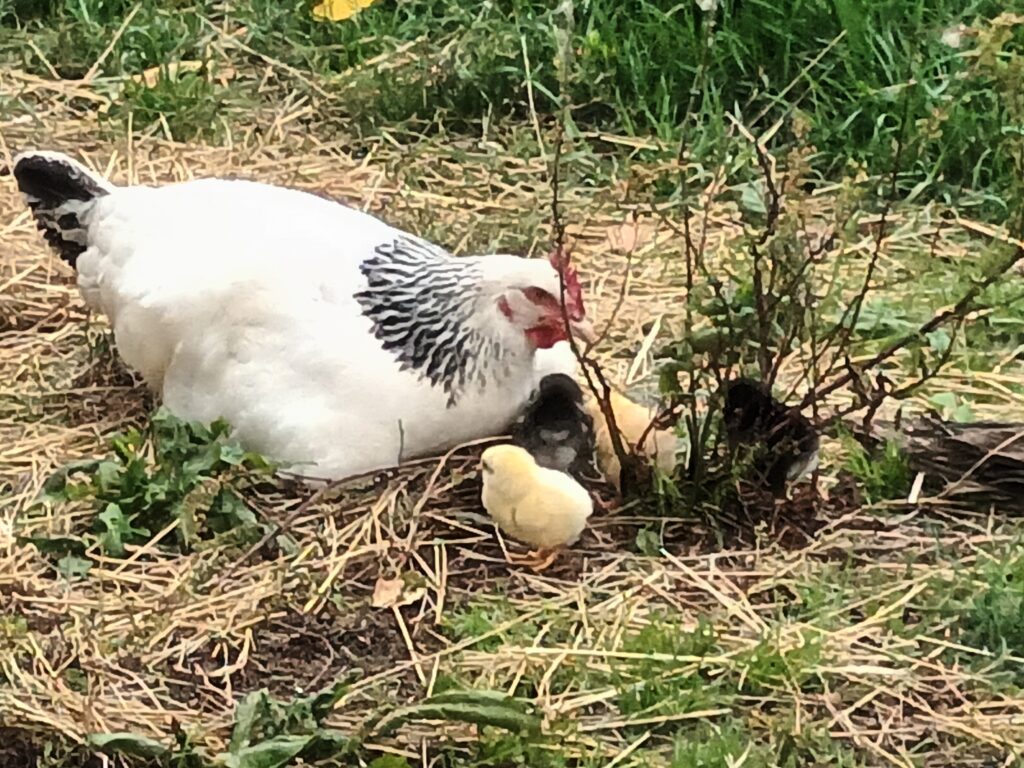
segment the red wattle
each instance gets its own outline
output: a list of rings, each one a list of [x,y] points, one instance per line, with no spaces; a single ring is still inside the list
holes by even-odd
[[[525,335],[536,348],[541,349],[548,349],[558,342],[567,339],[564,325],[559,317],[559,322],[556,324],[543,324],[530,328],[525,331]]]

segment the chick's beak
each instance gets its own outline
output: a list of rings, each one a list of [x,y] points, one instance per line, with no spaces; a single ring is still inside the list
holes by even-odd
[[[570,320],[570,328],[574,336],[582,340],[588,344],[593,344],[597,339],[597,333],[591,321],[585,317],[580,320]]]

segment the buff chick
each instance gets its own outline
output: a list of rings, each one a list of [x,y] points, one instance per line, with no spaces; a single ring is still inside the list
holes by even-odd
[[[635,448],[656,414],[656,410],[640,405],[614,390],[610,391],[610,402],[615,418],[616,426],[621,436],[624,448],[631,451]],[[596,398],[591,395],[587,400],[586,407],[594,422],[597,466],[606,479],[621,493],[620,463],[614,449],[607,421]],[[659,430],[651,429],[644,440],[641,455],[650,460],[663,472],[670,473],[676,465],[680,439],[672,430],[665,429]]]
[[[563,549],[577,543],[593,510],[593,501],[589,493],[574,479],[565,473],[539,466],[528,451],[518,446],[503,444],[488,448],[482,455],[483,484],[482,501],[484,507],[504,533],[536,548],[524,558],[508,556],[510,561],[523,563],[541,570],[551,565]]]

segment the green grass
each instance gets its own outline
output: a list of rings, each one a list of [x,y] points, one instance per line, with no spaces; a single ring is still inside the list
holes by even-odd
[[[411,489],[385,515],[344,508],[345,501],[320,506],[293,533],[299,546],[238,576],[268,578],[265,603],[248,605],[236,594],[201,627],[176,615],[182,602],[201,599],[239,547],[285,516],[270,514],[243,465],[254,464],[216,427],[156,421],[156,439],[141,430],[116,443],[114,457],[89,464],[89,473],[48,488],[59,503],[46,517],[25,512],[18,520],[55,534],[35,546],[59,557],[32,560],[49,578],[12,582],[0,595],[25,613],[0,618],[0,696],[42,658],[58,669],[59,692],[91,697],[137,661],[129,656],[172,643],[199,649],[154,679],[189,675],[241,660],[242,634],[253,629],[253,658],[244,671],[261,685],[279,633],[297,642],[290,654],[316,656],[323,687],[379,660],[332,647],[330,609],[351,619],[351,634],[394,667],[329,715],[339,732],[325,732],[310,691],[271,701],[248,680],[224,698],[200,702],[188,733],[161,730],[163,765],[208,768],[209,743],[257,710],[234,749],[312,759],[356,733],[370,709],[468,689],[502,690],[544,709],[544,736],[499,727],[497,718],[464,718],[454,740],[433,738],[445,717],[422,718],[431,723],[382,755],[375,744],[358,750],[358,765],[398,768],[420,764],[419,738],[436,767],[845,768],[883,764],[872,748],[880,723],[895,722],[909,732],[878,739],[909,766],[957,764],[992,754],[1002,765],[1020,738],[1001,732],[997,747],[970,731],[986,731],[960,712],[964,700],[978,711],[1008,716],[1024,689],[1024,555],[1008,535],[1021,527],[1001,516],[928,519],[926,510],[896,519],[882,506],[826,529],[802,551],[784,551],[769,535],[740,551],[715,547],[712,534],[692,552],[671,538],[672,517],[629,530],[612,550],[596,548],[578,581],[560,574],[536,578],[464,553],[478,546],[449,542],[434,549],[436,538],[468,536],[423,522],[429,541],[407,550],[402,529],[380,531],[415,504]],[[864,214],[881,212],[897,145],[903,145],[892,234],[873,289],[850,328],[850,357],[869,358],[953,302],[1007,249],[970,240],[952,222],[935,251],[913,231],[936,225],[929,198],[1002,223],[1019,215],[1024,26],[992,24],[1005,5],[984,0],[726,0],[712,16],[691,3],[577,0],[571,45],[574,60],[562,69],[558,30],[567,26],[552,2],[503,0],[485,5],[454,0],[382,0],[349,23],[323,24],[311,19],[308,2],[196,3],[195,0],[0,0],[0,63],[40,77],[81,78],[96,68],[93,90],[107,101],[98,137],[122,140],[128,128],[181,141],[229,143],[244,131],[270,131],[274,119],[305,100],[316,108],[302,118],[315,141],[380,153],[373,165],[410,196],[435,190],[439,176],[462,188],[475,211],[455,224],[431,205],[391,210],[399,225],[465,250],[521,251],[542,248],[548,214],[543,161],[516,165],[549,152],[560,106],[571,105],[569,131],[585,132],[561,166],[579,220],[612,201],[694,202],[667,162],[681,137],[691,188],[709,183],[720,166],[726,190],[708,205],[748,233],[728,242],[737,256],[731,307],[713,316],[709,308],[719,299],[705,280],[692,291],[696,316],[715,322],[724,312],[752,324],[757,312],[745,251],[766,218],[754,155],[726,116],[734,115],[757,135],[777,127],[769,146],[786,170],[794,147],[806,160],[805,187],[788,190],[793,208],[766,247],[773,257],[800,255],[804,211],[829,179],[844,182],[835,206]],[[953,345],[953,370],[964,377],[1005,367],[1024,343],[1024,289],[1012,278],[991,285],[960,332],[932,332],[884,370],[900,382]],[[913,475],[894,442],[870,455],[849,440],[842,458],[868,503],[905,498]],[[863,217],[838,215],[841,277],[813,309],[826,322],[835,322],[847,307],[870,253],[859,247]],[[967,420],[1024,392],[1024,384],[1008,378],[999,388],[928,382],[920,398],[952,418]],[[414,574],[429,597],[394,612],[368,606],[377,574]],[[50,768],[84,764],[96,755],[54,731],[29,734]],[[180,569],[187,594],[170,593],[138,618],[116,597],[157,590],[170,569]],[[9,395],[10,420],[22,424],[53,421],[54,396]],[[492,191],[515,185],[545,192],[511,212],[484,208]],[[0,115],[21,118],[32,112],[34,93],[4,91]],[[203,62],[149,87],[130,77],[174,62]],[[91,121],[97,106],[69,96],[65,107]],[[970,24],[959,49],[942,42],[943,30]],[[677,238],[651,257],[678,267]],[[606,142],[597,133],[636,134],[632,149]],[[73,595],[55,620],[49,595]],[[175,532],[142,551],[153,534],[177,521]],[[695,337],[678,340],[693,371]],[[303,155],[299,131],[281,142]],[[122,739],[121,746],[152,751],[152,743]],[[66,390],[41,376],[33,389]],[[801,312],[799,296],[778,311]],[[343,538],[355,528],[374,538]]]
[[[478,686],[514,673],[518,693],[529,698],[543,689],[555,702],[613,690],[586,713],[628,723],[619,727],[625,743],[647,743],[626,764],[694,768],[745,765],[767,768],[821,765],[851,768],[876,764],[872,752],[837,736],[822,701],[841,696],[848,706],[863,695],[865,701],[887,698],[869,678],[875,669],[906,670],[895,663],[905,652],[928,660],[929,675],[957,675],[956,684],[965,695],[978,688],[1013,699],[1024,687],[1022,616],[1024,555],[1016,547],[979,553],[976,564],[958,568],[959,555],[940,546],[930,553],[918,550],[904,573],[890,567],[806,563],[791,571],[772,599],[782,610],[757,610],[766,625],[759,637],[720,606],[697,612],[698,619],[654,611],[619,634],[592,614],[584,630],[571,610],[551,609],[512,632],[483,639],[470,653],[484,653],[494,662],[453,686]],[[575,738],[572,756],[557,747],[562,732],[575,733],[572,721],[553,720],[547,740],[525,740],[513,734],[487,733],[478,746],[460,751],[466,762],[442,761],[442,765],[561,767],[602,765],[599,749],[587,750],[586,739]],[[495,601],[473,599],[450,610],[449,625],[464,628],[454,639],[465,641],[488,633],[495,625],[480,618],[495,616]],[[595,651],[598,657],[564,658],[554,675],[545,660],[507,664],[537,640],[541,648],[582,648]],[[931,557],[952,576],[927,579],[909,602],[902,597],[921,579],[914,574]],[[899,696],[923,690],[901,671],[883,684]],[[524,608],[501,600],[501,622],[510,621]],[[614,655],[601,660],[602,650]]]
[[[956,640],[967,649],[974,649],[974,654],[952,649],[945,654],[953,661],[973,670],[992,687],[1012,694],[1024,690],[1024,549],[1017,543],[1002,550],[981,553],[973,566],[962,571],[952,580],[943,580],[935,584],[931,609],[941,616],[952,619]]]
[[[261,0],[224,7],[151,0],[0,0],[1,60],[42,76],[81,77],[94,66],[130,11],[139,8],[99,68],[99,75],[120,78],[175,60],[217,60],[226,50],[238,64],[270,67],[293,88],[315,87],[336,97],[320,107],[318,119],[372,128],[407,123],[478,133],[480,120],[528,116],[527,82],[542,122],[568,102],[577,128],[653,135],[672,145],[683,135],[694,158],[716,165],[735,135],[727,116],[734,115],[756,135],[773,129],[773,146],[810,145],[817,172],[835,177],[863,165],[872,173],[891,170],[895,143],[903,137],[901,189],[906,193],[974,203],[998,219],[1011,213],[1007,195],[1020,168],[1021,106],[1011,94],[1021,72],[1022,26],[989,26],[1004,5],[993,0],[785,0],[724,0],[713,14],[704,13],[693,3],[598,0],[575,3],[568,67],[557,39],[568,23],[554,4],[530,0],[508,0],[480,5],[452,0],[381,1],[350,21],[332,24],[315,21],[306,0]],[[210,85],[201,78],[189,77],[158,89],[126,88],[113,95],[115,117],[133,113],[136,129],[164,118],[174,138],[224,137],[216,117],[225,98],[260,98],[252,84]],[[961,23],[981,30],[954,48],[943,41],[943,32]],[[224,42],[215,27],[229,31],[263,61]]]
[[[852,435],[844,434],[842,440],[846,456],[842,467],[850,472],[857,481],[867,503],[874,503],[892,499],[905,498],[909,490],[913,475],[906,456],[901,450],[899,442],[894,439],[888,440],[872,453],[855,440]]]

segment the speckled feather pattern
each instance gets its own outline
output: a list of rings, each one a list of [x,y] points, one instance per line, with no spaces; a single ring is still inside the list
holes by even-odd
[[[448,394],[448,407],[454,407],[468,385],[483,390],[498,371],[507,354],[501,343],[475,328],[472,320],[480,301],[481,268],[478,262],[454,259],[431,244],[408,237],[401,237],[377,247],[375,255],[362,263],[360,269],[367,281],[367,288],[355,294],[364,314],[372,320],[374,333],[385,349],[394,354],[403,369],[417,372],[434,386],[442,388]]]
[[[544,376],[513,425],[511,432],[514,443],[526,449],[540,466],[572,474],[577,477],[594,476],[593,467],[595,444],[593,419],[584,406],[583,393],[578,383],[571,377],[564,374],[557,373]]]

